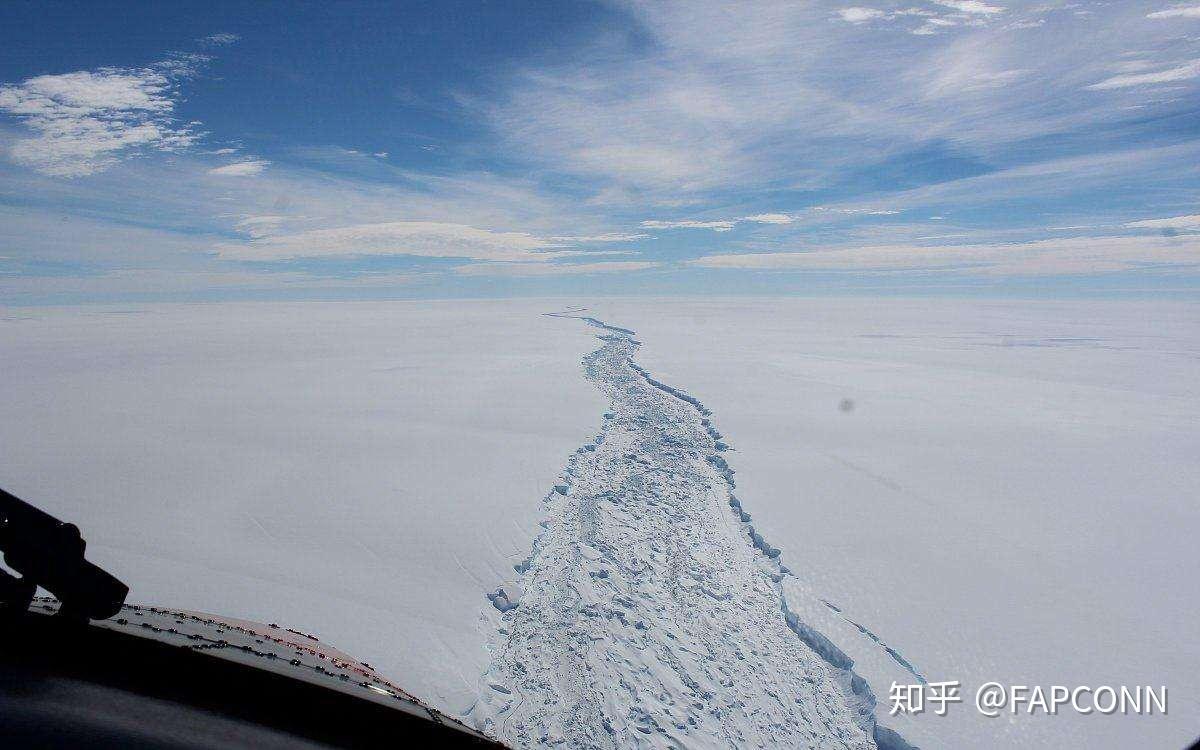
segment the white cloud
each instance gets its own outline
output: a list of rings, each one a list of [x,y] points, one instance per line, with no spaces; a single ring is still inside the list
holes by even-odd
[[[795,220],[790,214],[774,213],[766,213],[742,217],[741,221],[756,223],[773,224],[790,224]]]
[[[1192,60],[1185,64],[1172,68],[1148,73],[1119,75],[1091,85],[1086,88],[1097,90],[1115,89],[1146,85],[1175,82],[1200,77],[1200,60]]]
[[[1175,67],[1196,55],[1179,57],[1178,24],[1142,21],[1147,12],[1174,2],[1099,6],[1083,31],[1068,11],[1036,11],[1051,21],[1044,30],[1017,34],[999,28],[1036,12],[1013,2],[1004,14],[969,14],[922,3],[923,14],[901,15],[880,1],[897,33],[883,40],[832,15],[838,4],[766,4],[754,13],[671,1],[627,5],[649,43],[627,48],[622,35],[608,34],[579,45],[579,55],[499,79],[496,97],[474,106],[523,168],[520,172],[416,174],[396,168],[396,180],[365,179],[351,170],[276,161],[256,177],[207,177],[206,170],[252,158],[246,154],[136,160],[116,173],[66,184],[14,169],[0,169],[0,193],[18,194],[28,184],[44,203],[70,194],[72,204],[131,223],[151,217],[156,225],[178,227],[206,250],[225,240],[219,256],[183,251],[178,262],[229,268],[220,258],[273,258],[390,253],[514,260],[537,268],[589,262],[569,251],[646,238],[636,233],[688,227],[741,233],[703,236],[715,254],[753,231],[756,250],[793,249],[818,237],[822,242],[901,243],[936,233],[927,215],[967,216],[966,207],[992,205],[1006,196],[1039,201],[1054,221],[1103,221],[1088,199],[1117,190],[1130,197],[1127,217],[1165,215],[1147,204],[1153,195],[1182,194],[1200,162],[1182,152],[1168,159],[1105,150],[1138,144],[1099,145],[1087,158],[1130,162],[1120,173],[1078,160],[1046,168],[1053,151],[1012,151],[1013,146],[1049,133],[1070,136],[1119,122],[1112,96],[1083,90],[1095,81]],[[446,231],[434,239],[396,231],[384,238],[353,233],[350,228],[392,224],[398,217],[414,221],[520,230],[526,242],[482,246]],[[919,170],[915,179],[883,184],[910,159],[940,159],[943,153],[968,165],[1024,165],[970,178]],[[134,265],[146,248],[162,249],[162,243],[112,241],[107,248],[70,249],[62,242],[62,256],[96,262],[88,253],[110,252],[113,264]],[[771,199],[789,195],[846,195],[846,203],[820,214]],[[879,190],[857,196],[828,188],[844,184],[845,175],[876,175],[885,166]],[[942,37],[914,39],[903,32],[932,17],[958,26]],[[576,187],[615,197],[605,205],[574,191],[554,191],[565,174]],[[789,227],[744,212],[773,209],[788,211]],[[656,215],[697,220],[638,225],[627,218]],[[1137,59],[1147,67],[1115,68],[1112,61]],[[883,219],[903,208],[912,225]],[[359,157],[377,171],[384,167],[365,151]],[[712,44],[712,28],[723,29],[721,44]],[[1080,199],[1065,211],[1060,202],[1077,195]],[[881,43],[896,54],[873,55]],[[1030,232],[988,237],[1029,238]],[[166,267],[178,261],[154,257]]]
[[[747,190],[772,184],[803,189],[826,187],[845,174],[932,144],[985,162],[1014,144],[1047,135],[1068,133],[1125,118],[1110,102],[1083,92],[1084,86],[1112,75],[1100,66],[1128,49],[1160,49],[1161,24],[1136,24],[1149,10],[1109,7],[1083,22],[1061,3],[1020,4],[1003,2],[882,4],[756,3],[754,12],[738,12],[726,4],[667,1],[623,3],[651,44],[628,46],[621,35],[605,34],[580,42],[571,58],[515,70],[506,82],[505,95],[493,101],[468,100],[495,128],[505,143],[548,170],[585,177],[605,205],[665,206],[676,200],[709,207],[704,197],[727,189]],[[875,21],[904,35],[888,41],[889,55],[878,55],[879,40],[866,37],[839,12],[854,8],[852,22],[882,12]],[[1016,33],[1007,27],[1019,22],[1033,28],[1052,18],[1064,33],[1047,34],[1049,27]],[[957,76],[958,64],[972,55],[981,58],[967,77]],[[927,26],[941,37],[915,39],[902,32]],[[919,96],[932,80],[944,82],[941,96]],[[964,52],[947,59],[938,53],[964,41]],[[951,100],[965,92],[970,94],[969,106]],[[722,28],[721,44],[712,42],[712,29]]]
[[[809,210],[820,212],[829,212],[850,215],[893,215],[901,213],[897,210],[885,209],[857,208],[834,208],[822,206],[813,206]]]
[[[852,24],[859,24],[878,19],[883,18],[887,15],[882,11],[877,9],[864,7],[848,7],[837,10],[837,12],[841,19]]]
[[[1176,17],[1191,18],[1200,18],[1200,5],[1193,5],[1191,6],[1178,6],[1150,13],[1146,17],[1155,19]]]
[[[431,257],[466,258],[497,261],[543,261],[577,254],[551,250],[556,246],[552,242],[523,232],[497,232],[460,224],[417,221],[404,221],[357,225],[306,231],[292,234],[263,236],[244,243],[224,243],[215,247],[220,258],[238,260],[273,261],[300,258],[383,255],[407,255]]]
[[[122,156],[145,150],[176,151],[192,145],[199,136],[192,123],[180,125],[173,116],[180,81],[195,74],[197,68],[206,58],[194,55],[177,55],[147,68],[108,68],[34,77],[17,84],[0,85],[0,109],[20,121],[34,135],[17,140],[10,151],[17,162],[50,176],[81,177],[108,168]]]
[[[0,273],[0,295],[43,294],[97,295],[102,298],[110,298],[115,295],[148,295],[173,298],[181,294],[240,290],[249,291],[276,291],[280,290],[389,288],[413,283],[425,278],[428,274],[384,273],[363,274],[352,277],[333,277],[297,272],[263,272],[238,270],[114,269],[84,276],[6,277]]]
[[[898,21],[907,18],[916,19],[921,24],[910,29],[911,33],[919,35],[936,34],[939,30],[961,26],[982,26],[988,17],[1005,12],[1005,8],[985,3],[978,0],[932,0],[933,4],[947,10],[912,7],[897,10],[885,11],[876,8],[856,6],[843,8],[836,11],[836,15],[843,21],[857,25],[879,20]],[[1040,24],[1036,22],[1028,22],[1022,25],[1029,28]],[[1018,28],[1013,25],[1009,28]]]
[[[1200,240],[1156,237],[1081,237],[1020,243],[973,244],[928,246],[904,244],[855,247],[823,248],[805,252],[711,255],[691,261],[692,265],[717,269],[789,270],[874,272],[935,271],[995,275],[1045,275],[1090,274],[1133,270],[1156,265],[1185,266],[1200,270]]]
[[[236,42],[240,39],[239,35],[231,33],[222,32],[213,34],[202,38],[198,41],[204,44],[216,46],[224,46],[232,44]]]
[[[937,64],[932,75],[919,81],[924,95],[931,100],[968,94],[975,95],[994,95],[994,90],[1012,84],[1031,71],[1021,68],[999,68],[988,45],[969,42],[961,42],[951,46],[936,57]]]
[[[718,232],[726,232],[732,230],[736,222],[727,220],[713,221],[694,221],[690,220],[674,221],[667,221],[650,220],[641,222],[642,227],[650,229],[671,229],[682,228],[709,229]]]
[[[784,213],[763,213],[744,216],[736,219],[707,221],[689,220],[669,221],[651,220],[641,222],[642,227],[652,229],[675,229],[679,228],[698,229],[708,229],[718,232],[728,232],[741,223],[750,223],[774,225],[785,225],[794,223],[797,219],[795,215]],[[896,210],[861,208],[833,208],[821,206],[810,207],[812,211],[853,215],[891,215],[901,213]]]
[[[630,272],[659,267],[662,263],[645,261],[617,261],[579,264],[513,263],[483,263],[458,267],[454,270],[461,275],[478,276],[535,276],[580,275],[604,273]]]
[[[256,215],[252,216],[246,216],[235,224],[235,228],[253,238],[259,238],[274,234],[285,220],[285,217],[277,215]]]
[[[263,172],[270,162],[260,159],[250,159],[242,161],[236,162],[207,170],[209,174],[221,176],[254,176]]]
[[[1004,12],[1005,8],[987,4],[978,0],[933,0],[936,4],[956,10],[963,13],[985,15],[992,15]]]
[[[1200,231],[1200,215],[1187,215],[1160,219],[1143,220],[1126,223],[1125,228],[1171,229],[1189,231]]]
[[[562,236],[553,238],[553,241],[574,244],[624,242],[636,241],[644,239],[649,239],[651,235],[641,233],[633,234],[609,233],[604,234],[577,236]]]

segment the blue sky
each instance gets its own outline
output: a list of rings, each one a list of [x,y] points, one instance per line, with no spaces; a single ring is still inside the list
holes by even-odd
[[[1188,295],[1200,288],[1200,2],[1015,2],[998,0],[856,1],[844,3],[269,3],[5,4],[0,7],[0,301],[15,303],[184,299],[646,293],[1089,294]]]

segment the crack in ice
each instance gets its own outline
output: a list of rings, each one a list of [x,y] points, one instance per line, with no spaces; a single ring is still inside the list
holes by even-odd
[[[729,449],[698,399],[655,379],[632,361],[640,345],[633,332],[571,310],[551,316],[578,319],[602,330],[602,346],[582,359],[587,377],[611,399],[601,433],[571,456],[560,483],[546,495],[546,517],[529,559],[517,566],[523,594],[513,599],[501,588],[489,596],[502,618],[491,644],[492,660],[470,714],[478,727],[516,748],[560,745],[582,748],[655,747],[908,747],[896,734],[874,724],[875,699],[865,681],[853,672],[850,658],[788,609],[781,582],[785,572],[777,551],[758,534],[734,493],[734,473],[721,454]]]

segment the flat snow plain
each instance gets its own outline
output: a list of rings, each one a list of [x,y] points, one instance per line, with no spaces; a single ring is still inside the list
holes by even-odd
[[[461,712],[473,701],[500,616],[484,593],[514,586],[547,509],[541,504],[574,451],[597,435],[608,400],[584,376],[580,358],[600,347],[595,330],[576,320],[540,316],[577,303],[608,323],[635,329],[642,345],[635,358],[655,378],[702,400],[727,443],[742,505],[794,575],[783,580],[791,609],[847,652],[878,695],[882,722],[921,747],[1185,746],[1200,730],[1200,648],[1197,644],[1200,507],[1200,306],[1183,303],[864,300],[604,300],[486,302],[291,303],[0,309],[0,485],[82,525],[92,558],[132,583],[135,601],[206,610],[311,630],[447,710]],[[1168,685],[1169,716],[979,716],[970,704],[975,687],[988,680],[1031,685]],[[928,680],[961,680],[966,700],[946,716],[886,717],[890,681],[913,681],[882,644],[890,646]]]
[[[494,613],[484,594],[514,576],[511,564],[527,556],[542,513],[540,500],[574,449],[594,436],[607,402],[582,376],[579,361],[596,340],[584,326],[541,316],[546,302],[166,305],[101,308],[4,310],[0,324],[0,486],[82,526],[90,557],[131,584],[131,601],[207,611],[299,628],[367,662],[417,695],[455,713],[471,704],[479,675],[487,668],[485,609]]]

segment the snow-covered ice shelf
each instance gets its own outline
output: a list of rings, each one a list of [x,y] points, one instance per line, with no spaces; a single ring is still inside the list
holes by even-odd
[[[131,584],[130,602],[201,610],[298,628],[335,643],[433,705],[456,716],[474,701],[477,677],[487,666],[486,638],[493,626],[481,622],[481,591],[512,573],[512,561],[527,555],[541,515],[540,494],[556,480],[565,456],[591,435],[605,400],[579,374],[578,361],[594,344],[586,327],[540,316],[563,301],[457,301],[149,305],[0,309],[0,485],[82,526],[90,557]]]
[[[705,572],[725,567],[756,579],[780,621],[776,559],[793,572],[780,581],[795,622],[827,637],[879,697],[876,717],[924,750],[966,747],[1182,747],[1194,739],[1200,707],[1199,597],[1194,593],[1200,519],[1200,304],[1179,302],[826,299],[582,299],[589,316],[638,331],[639,397],[703,458],[641,479],[665,493],[653,514],[688,513],[719,525],[697,542],[729,558],[699,559],[674,590],[697,601],[696,616],[728,605],[703,591],[732,591],[737,579]],[[133,600],[291,625],[329,639],[448,714],[496,712],[507,697],[478,679],[491,667],[497,684],[517,692],[484,646],[539,599],[520,587],[534,540],[582,493],[584,476],[560,477],[566,459],[600,430],[612,386],[581,376],[579,362],[607,331],[543,314],[568,302],[545,300],[0,308],[0,484],[83,526],[92,558],[133,584]],[[927,679],[1020,684],[1153,684],[1170,688],[1169,716],[981,717],[968,707],[944,717],[888,717],[886,695],[891,681],[914,681]],[[666,460],[668,447],[635,429],[616,405],[604,441],[574,458],[579,469],[608,457],[633,480],[617,446],[648,461]],[[758,634],[750,649],[776,637],[812,662],[813,673],[854,719],[854,690],[793,631]],[[641,614],[595,624],[632,639],[619,645],[635,663],[658,663],[657,652],[630,647],[660,615],[650,601],[630,599]],[[645,690],[641,705],[650,715],[697,719],[689,744],[715,725],[700,708],[666,704]],[[620,497],[594,506],[636,540],[662,527],[632,522]],[[589,597],[638,582],[613,565],[605,578],[581,578]],[[674,499],[686,487],[706,487],[709,512]],[[627,679],[633,687],[670,681],[670,669]],[[630,700],[618,681],[601,686],[605,700]],[[731,494],[714,454],[738,472]],[[762,720],[767,727],[787,715],[776,705]],[[865,739],[865,723],[850,721],[850,738]],[[660,454],[632,450],[647,438]],[[756,732],[755,718],[734,731]]]
[[[843,652],[791,613],[780,585],[784,575],[778,552],[757,533],[734,495],[735,475],[722,455],[727,448],[698,399],[655,379],[632,361],[639,345],[632,331],[587,316],[580,319],[602,330],[602,347],[583,358],[587,378],[611,400],[601,432],[570,459],[562,480],[546,497],[548,514],[529,559],[520,565],[522,594],[516,603],[502,590],[489,597],[504,618],[492,645],[493,663],[483,679],[481,699],[471,712],[478,727],[518,747],[564,746],[580,748],[685,747],[904,747],[902,739],[874,725],[874,697]]]
[[[1200,646],[1193,635],[1200,611],[1195,575],[1200,568],[1200,460],[1200,305],[1186,301],[800,298],[726,298],[581,300],[594,316],[633,328],[644,343],[637,360],[658,378],[701,398],[736,451],[725,455],[738,474],[738,498],[794,575],[783,579],[790,607],[844,650],[879,697],[883,721],[920,748],[1185,747],[1200,732]],[[968,705],[943,716],[888,717],[888,686],[917,680],[857,623],[933,681],[961,679],[965,693],[990,680],[1029,685],[1166,685],[1171,693],[1168,716],[1023,715],[986,719]]]

